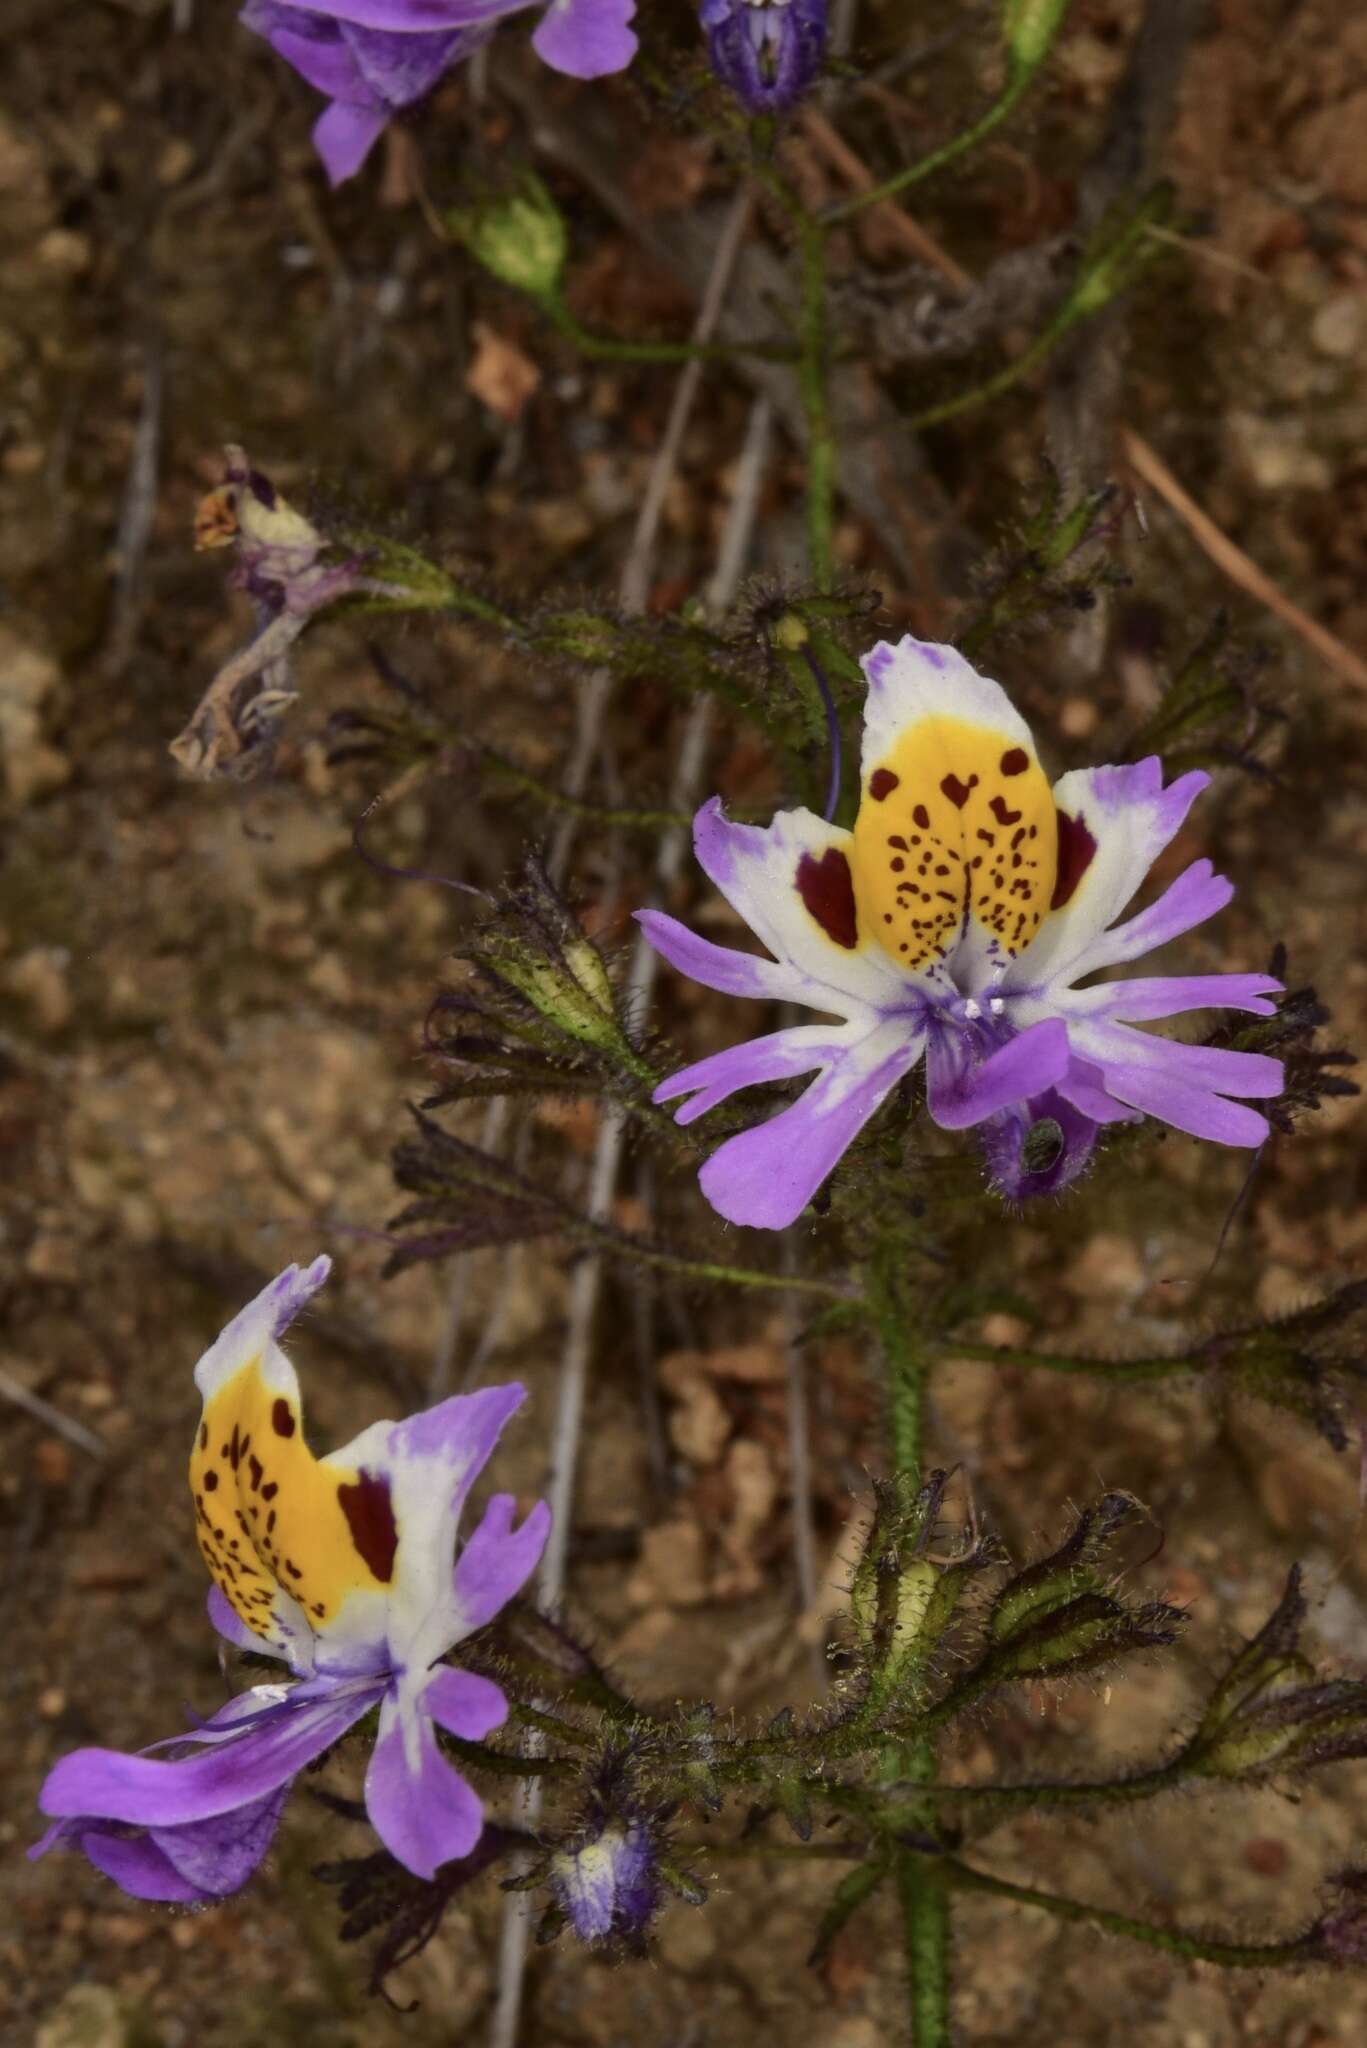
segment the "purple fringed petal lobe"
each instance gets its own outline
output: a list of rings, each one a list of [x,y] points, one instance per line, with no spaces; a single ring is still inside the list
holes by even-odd
[[[507,1720],[508,1702],[501,1689],[492,1681],[478,1674],[447,1666],[440,1667],[428,1677],[421,1694],[421,1710],[452,1735],[477,1742]]]
[[[907,1002],[917,984],[868,933],[857,932],[853,947],[835,940],[810,911],[798,887],[804,861],[848,860],[853,835],[805,810],[779,811],[766,828],[728,820],[718,797],[701,806],[694,819],[694,851],[705,873],[789,976],[782,990],[787,999],[845,1016],[854,1004],[862,1013]]]
[[[545,1502],[538,1502],[515,1531],[512,1526],[517,1504],[512,1495],[503,1494],[492,1497],[483,1517],[464,1546],[455,1564],[454,1591],[462,1637],[487,1624],[521,1589],[539,1562],[551,1525],[551,1510]]]
[[[678,1124],[688,1125],[745,1087],[794,1077],[837,1062],[849,1051],[850,1039],[823,1026],[796,1026],[722,1050],[675,1074],[657,1087],[651,1099],[661,1105],[686,1094],[693,1097],[675,1113]]]
[[[270,1848],[290,1788],[287,1783],[261,1799],[208,1820],[176,1828],[153,1828],[147,1837],[182,1879],[209,1896],[222,1897],[240,1889],[250,1878]]]
[[[1188,1134],[1236,1147],[1257,1147],[1267,1138],[1269,1127],[1266,1118],[1241,1104],[1151,1069],[1116,1068],[1107,1070],[1107,1087],[1116,1098]]]
[[[1004,993],[1037,985],[1042,981],[1071,982],[1108,959],[1134,956],[1109,953],[1105,931],[1142,886],[1156,858],[1178,833],[1197,795],[1210,783],[1204,771],[1190,771],[1164,790],[1162,760],[1152,757],[1135,764],[1072,771],[1055,784],[1054,795],[1059,810],[1077,823],[1091,842],[1091,854],[1065,905],[1047,915],[1036,936],[1005,975]]]
[[[1100,1067],[1108,1087],[1113,1073],[1134,1070],[1166,1074],[1189,1085],[1239,1097],[1276,1097],[1284,1086],[1284,1064],[1270,1056],[1220,1048],[1190,1045],[1145,1033],[1126,1025],[1088,1024],[1074,1024],[1072,1033],[1073,1045]]]
[[[375,109],[338,101],[324,111],[312,128],[312,138],[332,186],[336,187],[360,170],[374,143],[387,124],[389,116],[385,108]]]
[[[532,38],[533,47],[541,61],[565,75],[586,80],[620,72],[630,64],[637,50],[637,38],[628,25],[636,13],[636,0],[552,0]]]
[[[793,997],[795,976],[775,961],[720,946],[703,938],[666,913],[640,909],[634,916],[653,948],[681,973],[702,985],[730,995],[758,999],[788,1000]]]
[[[1154,1021],[1205,1008],[1234,1009],[1262,1016],[1275,1015],[1276,1005],[1267,998],[1282,992],[1283,984],[1264,974],[1218,974],[1214,975],[1140,978],[1106,983],[1082,991],[1068,991],[1064,1000],[1067,1014],[1137,1022]]]
[[[1132,1122],[1139,1120],[1138,1112],[1116,1101],[1105,1092],[1102,1070],[1091,1062],[1073,1057],[1063,1077],[1056,1084],[1055,1093],[1093,1123]]]
[[[237,1737],[182,1760],[170,1761],[94,1748],[78,1750],[58,1760],[39,1794],[39,1809],[52,1817],[92,1817],[160,1827],[207,1819],[266,1797],[332,1745],[375,1704],[380,1690],[372,1684],[338,1687],[295,1707],[292,1694],[279,1713],[241,1732]]]
[[[1228,905],[1234,894],[1233,885],[1226,877],[1216,874],[1210,861],[1202,858],[1185,870],[1153,904],[1125,923],[1099,935],[1068,968],[1070,979],[1140,957],[1208,920]]]
[[[430,1881],[442,1864],[467,1855],[479,1840],[483,1824],[483,1806],[476,1793],[439,1753],[428,1716],[416,1705],[403,1713],[391,1695],[382,1706],[378,1738],[365,1777],[365,1801],[371,1824],[390,1853],[415,1875]]]
[[[730,1222],[778,1230],[794,1222],[852,1142],[895,1085],[917,1063],[924,1045],[924,1033],[908,1031],[900,1021],[880,1027],[859,1047],[822,1073],[797,1101],[767,1121],[728,1140],[702,1167],[699,1185],[715,1210]]]
[[[932,1117],[943,1129],[969,1128],[1015,1103],[1041,1094],[1062,1077],[1070,1061],[1068,1033],[1061,1020],[1047,1019],[1026,1029],[975,1065],[970,1037],[960,1030],[942,1026],[932,1029],[927,1054],[927,1103]]]

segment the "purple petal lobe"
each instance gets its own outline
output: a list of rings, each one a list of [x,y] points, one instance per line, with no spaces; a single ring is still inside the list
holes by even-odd
[[[273,1839],[289,1789],[287,1784],[261,1799],[214,1818],[180,1827],[149,1830],[149,1839],[181,1877],[207,1895],[224,1896],[242,1888],[262,1861]]]
[[[531,41],[542,62],[562,73],[580,79],[590,79],[621,71],[629,65],[637,50],[637,38],[628,26],[636,11],[635,0],[551,0]]]
[[[191,1905],[205,1904],[218,1894],[197,1886],[179,1871],[153,1839],[146,1835],[124,1835],[92,1825],[75,1836],[75,1843],[92,1864],[130,1896],[152,1902]]]
[[[339,101],[328,108],[313,126],[313,140],[327,172],[330,184],[335,187],[355,174],[359,170],[389,119],[388,109],[375,109]]]
[[[1060,1019],[1047,1019],[1026,1029],[984,1059],[975,1062],[973,1043],[968,1033],[942,1026],[932,1031],[927,1056],[928,1105],[933,1119],[945,1129],[968,1128],[1014,1103],[1042,1094],[1063,1076],[1070,1059],[1067,1029]]]
[[[920,1056],[925,1038],[899,1024],[882,1028],[840,1062],[828,1067],[796,1102],[766,1122],[727,1141],[701,1168],[700,1183],[709,1202],[726,1220],[759,1228],[780,1229],[795,1221],[867,1121]]]
[[[493,1496],[482,1519],[463,1548],[455,1565],[454,1590],[462,1634],[472,1633],[492,1619],[522,1587],[538,1564],[550,1530],[551,1514],[546,1502],[537,1502],[517,1530],[512,1526],[517,1504],[511,1494]]]
[[[88,1816],[163,1827],[220,1815],[272,1793],[345,1733],[375,1703],[377,1687],[353,1684],[262,1721],[229,1741],[176,1762],[88,1747],[61,1758],[48,1777],[38,1798],[41,1811],[52,1816]]]
[[[438,1668],[428,1679],[421,1693],[421,1708],[451,1734],[473,1742],[479,1740],[506,1722],[508,1711],[507,1698],[494,1682],[478,1674],[448,1666]]]
[[[482,1802],[464,1779],[440,1756],[428,1717],[418,1705],[401,1714],[392,1697],[387,1697],[381,1712],[379,1735],[368,1767],[365,1784],[366,1807],[372,1826],[392,1855],[416,1875],[429,1881],[443,1863],[465,1856],[473,1849],[483,1829]]]
[[[735,996],[781,1000],[791,993],[792,979],[778,963],[757,956],[747,955],[704,939],[665,913],[643,909],[634,915],[653,948],[681,973],[707,987]]]

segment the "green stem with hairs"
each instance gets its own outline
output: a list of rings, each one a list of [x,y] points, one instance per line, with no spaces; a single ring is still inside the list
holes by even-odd
[[[670,364],[692,361],[729,362],[743,356],[774,362],[793,362],[796,352],[790,344],[766,343],[627,340],[598,334],[584,327],[563,299],[557,296],[543,296],[536,301],[560,332],[586,356],[594,360]]]
[[[1105,1379],[1114,1383],[1144,1384],[1191,1375],[1203,1368],[1187,1354],[1113,1361],[968,1340],[937,1337],[931,1341],[934,1349],[943,1355],[1002,1366]]]
[[[876,1251],[867,1277],[866,1298],[879,1333],[888,1380],[889,1424],[893,1472],[912,1483],[920,1481],[925,1463],[930,1355],[923,1339],[918,1308],[909,1280],[906,1244],[889,1237]],[[893,1862],[901,1913],[913,2048],[949,2048],[951,2037],[949,1965],[950,1899],[940,1860],[900,1847]],[[886,1750],[883,1775],[928,1787],[923,1800],[910,1795],[904,1811],[908,1828],[924,1834],[935,1834],[935,1735],[927,1730]]]
[[[1043,1911],[1064,1920],[1091,1925],[1188,1960],[1204,1960],[1229,1968],[1269,1969],[1298,1966],[1315,1959],[1315,1951],[1304,1935],[1278,1943],[1244,1943],[1213,1940],[1182,1929],[1159,1926],[1127,1915],[991,1876],[947,1857],[941,1866],[951,1888],[995,1896]]]

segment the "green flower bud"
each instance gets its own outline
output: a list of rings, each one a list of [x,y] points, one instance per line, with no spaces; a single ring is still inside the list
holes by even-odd
[[[516,192],[474,208],[449,212],[447,222],[481,264],[500,281],[539,300],[557,298],[567,258],[568,240],[565,223],[546,187],[529,172]]]
[[[1021,72],[1033,71],[1043,62],[1062,26],[1071,0],[1003,0],[1003,29],[1014,70]]]

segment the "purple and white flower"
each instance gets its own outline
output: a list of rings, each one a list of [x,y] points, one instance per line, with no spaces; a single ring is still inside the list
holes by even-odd
[[[608,1820],[575,1847],[559,1850],[550,1861],[551,1890],[578,1938],[588,1944],[620,1939],[631,1945],[641,1942],[660,1902],[660,1886],[656,1851],[650,1829],[642,1817]]]
[[[374,1423],[347,1446],[318,1460],[304,1441],[298,1381],[276,1340],[327,1278],[329,1260],[320,1256],[307,1270],[289,1267],[231,1322],[195,1368],[204,1406],[190,1465],[199,1544],[215,1581],[208,1612],[220,1635],[238,1647],[281,1659],[294,1682],[254,1685],[186,1733],[136,1755],[90,1747],[61,1758],[44,1783],[38,1803],[54,1824],[28,1854],[71,1845],[134,1896],[185,1903],[205,1903],[240,1888],[266,1854],[293,1777],[375,1709],[379,1725],[364,1784],[367,1815],[389,1853],[422,1879],[473,1849],[483,1829],[481,1800],[438,1748],[436,1729],[476,1742],[505,1721],[508,1701],[496,1683],[443,1661],[454,1646],[492,1619],[528,1578],[544,1546],[551,1516],[542,1502],[515,1529],[513,1497],[498,1494],[456,1558],[456,1529],[465,1499],[525,1391],[515,1384],[451,1398],[400,1423]]]
[[[996,683],[978,674],[955,649],[908,638],[868,654],[861,804],[852,832],[802,809],[780,812],[766,829],[730,822],[715,798],[696,814],[693,843],[703,869],[774,957],[755,957],[712,944],[661,912],[636,913],[651,942],[681,972],[726,994],[798,1004],[836,1020],[790,1027],[703,1059],[663,1083],[656,1101],[688,1097],[677,1118],[688,1123],[751,1084],[816,1074],[796,1103],[725,1142],[701,1169],[702,1190],[722,1217],[759,1228],[781,1228],[794,1221],[881,1103],[924,1056],[929,1113],[944,1129],[979,1127],[993,1180],[1011,1198],[1062,1189],[1086,1166],[1100,1125],[1152,1116],[1186,1133],[1236,1147],[1262,1144],[1269,1124],[1241,1098],[1274,1098],[1284,1085],[1281,1062],[1261,1055],[1172,1042],[1135,1027],[1197,1009],[1233,1009],[1269,1016],[1280,984],[1265,974],[1229,974],[1088,981],[1095,973],[1134,961],[1213,916],[1232,899],[1232,884],[1197,859],[1144,911],[1116,922],[1210,778],[1192,770],[1165,788],[1160,759],[1069,772],[1049,789],[1027,728]],[[1043,1165],[1026,1139],[1040,1126],[1057,1150]]]
[[[828,0],[702,0],[700,17],[714,71],[752,113],[767,114],[786,110],[814,84],[824,59],[828,28]]]
[[[289,0],[246,0],[239,18],[332,102],[314,128],[314,140],[333,186],[356,174],[394,112],[425,97],[446,72],[472,54],[503,18],[541,3],[541,19],[531,41],[539,57],[553,69],[586,80],[625,69],[636,52],[636,38],[628,25],[635,14],[635,0],[469,0],[309,0],[307,5],[289,4]]]

